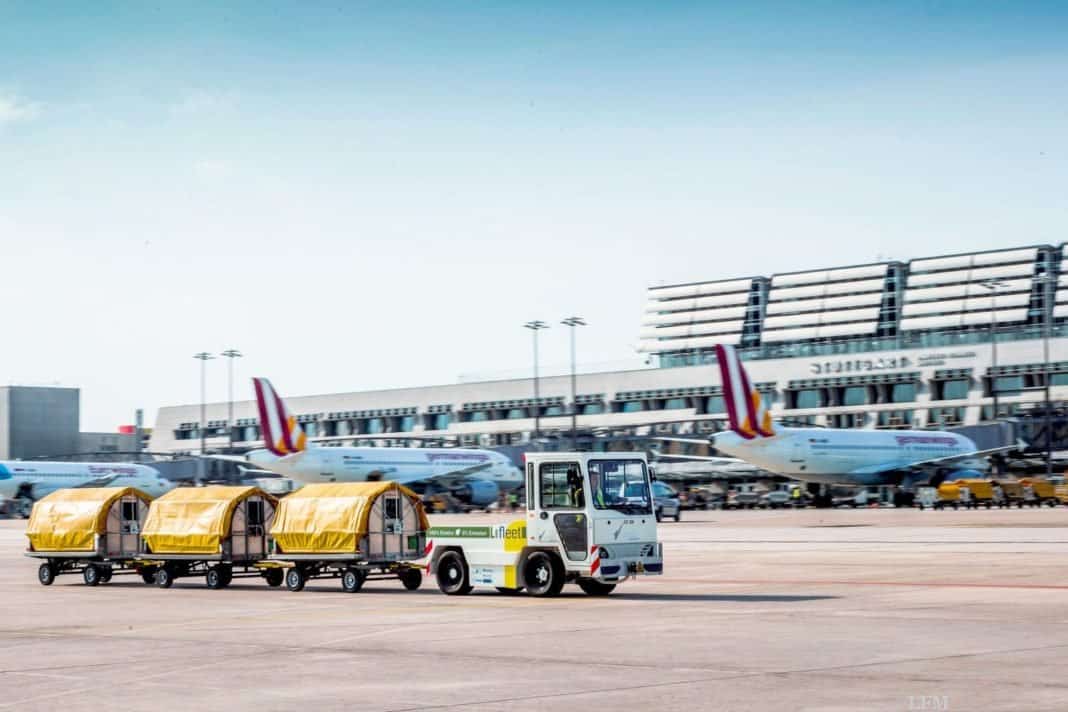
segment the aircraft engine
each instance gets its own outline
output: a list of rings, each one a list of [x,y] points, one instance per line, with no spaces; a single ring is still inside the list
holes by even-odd
[[[497,501],[500,491],[497,483],[487,480],[470,480],[452,491],[452,494],[466,504],[477,507],[484,507]]]
[[[987,475],[979,471],[972,469],[959,469],[957,470],[953,470],[947,474],[944,481],[952,481],[964,479],[983,479],[987,477]]]

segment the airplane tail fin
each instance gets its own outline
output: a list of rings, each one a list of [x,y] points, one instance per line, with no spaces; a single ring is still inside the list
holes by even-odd
[[[252,378],[258,407],[261,431],[267,449],[275,455],[282,456],[304,451],[307,447],[307,437],[303,430],[270,383],[267,378]]]
[[[753,387],[745,370],[733,346],[729,345],[716,345],[716,355],[720,370],[723,392],[731,430],[748,440],[758,437],[772,437],[776,434],[774,430],[769,410],[761,393]]]

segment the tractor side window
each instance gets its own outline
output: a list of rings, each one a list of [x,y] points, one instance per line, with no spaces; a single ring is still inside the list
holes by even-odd
[[[137,509],[138,511],[137,501],[124,501],[122,501],[122,507],[121,516],[122,520],[128,522],[133,521],[137,521]]]
[[[527,510],[535,510],[535,495],[536,491],[534,473],[534,463],[527,463],[527,479],[526,492]]]
[[[540,470],[540,479],[541,507],[545,509],[585,509],[585,501],[583,481],[580,468],[578,463],[542,463]]]

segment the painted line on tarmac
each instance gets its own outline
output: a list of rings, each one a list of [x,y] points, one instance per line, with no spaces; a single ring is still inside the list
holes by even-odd
[[[1061,590],[1068,590],[1068,585],[1042,584],[951,582],[866,581],[848,580],[792,580],[698,579],[672,578],[671,581],[709,585],[731,585],[764,586],[787,585],[832,585],[855,586],[916,587],[945,588],[1038,589]]]

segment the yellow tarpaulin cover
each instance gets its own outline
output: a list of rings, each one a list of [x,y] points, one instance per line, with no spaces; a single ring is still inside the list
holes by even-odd
[[[175,489],[153,501],[142,530],[142,535],[152,552],[162,554],[216,554],[220,552],[221,541],[230,534],[232,513],[239,502],[253,495],[259,495],[271,501],[275,499],[258,488],[250,486],[227,486],[213,485],[202,487],[184,487]]]
[[[105,487],[62,489],[51,493],[35,503],[27,527],[26,534],[34,551],[93,551],[95,547],[95,535],[105,533],[108,513],[111,506],[118,498],[128,495],[134,495],[149,503],[152,497],[132,487]]]
[[[412,500],[419,518],[419,529],[426,530],[430,525],[418,496],[408,488],[391,481],[377,482],[310,484],[285,497],[280,501],[270,533],[282,552],[309,554],[317,553],[332,554],[356,552],[360,539],[366,535],[369,515],[375,500],[384,493],[395,491]]]

